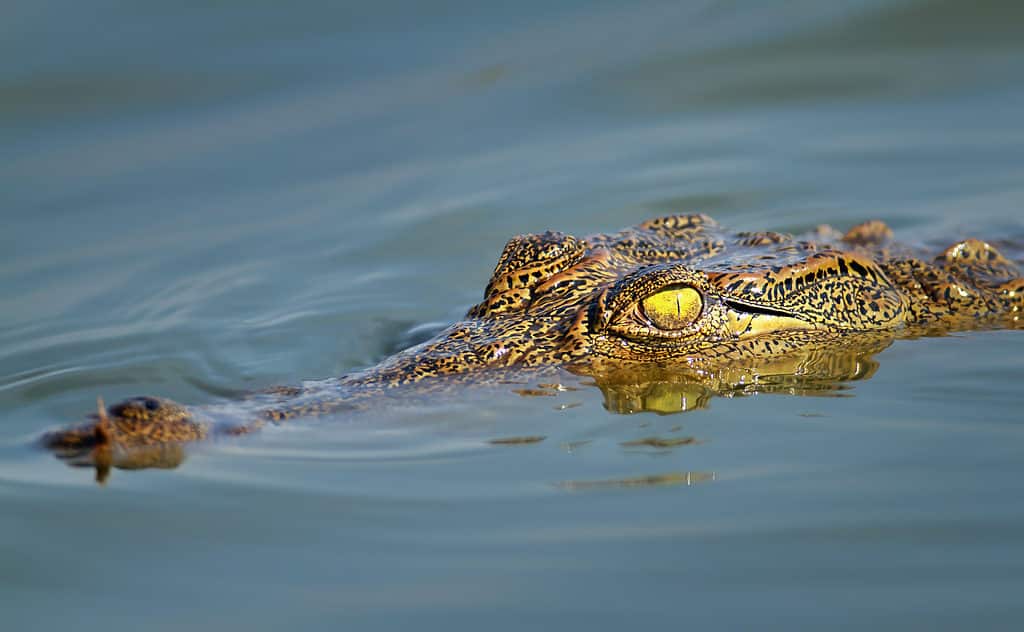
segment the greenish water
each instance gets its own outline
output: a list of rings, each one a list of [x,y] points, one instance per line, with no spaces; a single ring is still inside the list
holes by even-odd
[[[1024,615],[1024,419],[1020,407],[1024,338],[1017,330],[898,342],[876,357],[878,372],[834,397],[759,396],[712,400],[708,409],[673,415],[611,415],[596,388],[541,398],[465,396],[269,430],[251,438],[201,445],[179,469],[114,473],[107,487],[27,446],[41,431],[82,418],[101,394],[108,402],[145,392],[201,405],[252,388],[331,376],[367,366],[463,313],[478,297],[508,236],[553,229],[581,234],[618,229],[662,213],[704,211],[736,229],[801,230],[826,221],[841,227],[879,216],[909,240],[1020,236],[1024,215],[1024,9],[1014,2],[519,3],[501,8],[473,3],[210,3],[44,2],[7,5],[0,30],[0,467],[0,607],[4,629],[404,629],[643,628],[1015,629]],[[652,435],[696,438],[698,443],[667,448],[621,445]],[[496,446],[491,439],[543,435],[538,443]]]

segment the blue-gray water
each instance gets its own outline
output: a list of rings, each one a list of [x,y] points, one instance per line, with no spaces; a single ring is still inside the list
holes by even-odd
[[[899,342],[878,356],[879,372],[835,398],[770,395],[713,400],[708,410],[668,416],[609,414],[596,388],[547,397],[440,398],[430,404],[271,429],[257,436],[202,445],[179,469],[114,473],[107,487],[27,446],[46,429],[81,419],[96,403],[148,392],[199,405],[267,385],[335,375],[371,364],[476,302],[507,237],[551,228],[583,234],[620,228],[662,213],[704,211],[736,229],[800,230],[826,221],[842,228],[871,217],[886,219],[904,238],[1000,237],[1024,224],[1024,9],[1013,1],[581,3],[205,3],[70,2],[9,2],[0,14],[0,616],[4,630],[213,629],[608,629],[641,628],[1016,629],[1024,614],[1024,421],[1020,406],[1024,337],[1018,330]],[[620,445],[649,435],[695,437],[699,443],[664,450]],[[539,444],[492,445],[494,437],[546,436]],[[600,483],[665,475],[664,485]]]

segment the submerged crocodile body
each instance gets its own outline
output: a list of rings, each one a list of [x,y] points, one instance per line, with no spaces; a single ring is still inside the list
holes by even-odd
[[[1024,286],[1018,267],[989,244],[972,238],[930,254],[892,242],[892,231],[878,220],[864,223],[843,234],[824,226],[801,238],[772,232],[732,233],[702,214],[658,218],[617,233],[578,238],[557,232],[515,237],[506,245],[480,303],[434,339],[397,354],[367,370],[298,387],[285,387],[258,393],[229,408],[184,406],[164,399],[141,396],[98,411],[87,424],[46,434],[42,444],[74,462],[102,467],[166,466],[180,461],[180,445],[218,433],[244,434],[269,423],[360,407],[384,394],[427,393],[456,384],[496,383],[517,375],[558,371],[591,376],[604,390],[609,408],[627,410],[635,407],[633,387],[668,367],[717,390],[765,375],[821,375],[832,380],[862,377],[869,357],[895,339],[982,327],[1021,327]]]

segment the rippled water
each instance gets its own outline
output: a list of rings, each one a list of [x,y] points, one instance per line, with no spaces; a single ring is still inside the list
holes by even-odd
[[[7,6],[0,28],[0,210],[0,588],[4,629],[189,629],[371,628],[521,629],[528,626],[613,629],[638,626],[1012,629],[1024,615],[1024,425],[1019,404],[1024,338],[1018,330],[899,342],[876,357],[878,372],[833,397],[758,396],[714,399],[709,408],[678,415],[611,415],[597,388],[529,399],[508,393],[452,398],[273,429],[243,440],[206,443],[178,469],[115,473],[106,487],[28,446],[43,430],[82,418],[101,394],[108,402],[145,392],[205,404],[257,387],[336,375],[371,364],[459,316],[479,295],[507,237],[551,228],[583,234],[620,228],[666,212],[702,211],[737,229],[801,230],[825,221],[841,227],[879,216],[912,241],[1020,235],[1024,219],[1024,10],[1014,2],[520,3],[500,8],[465,2],[339,4],[43,2]],[[629,444],[653,436],[681,439],[669,447]],[[511,444],[493,440],[529,436],[544,440]]]

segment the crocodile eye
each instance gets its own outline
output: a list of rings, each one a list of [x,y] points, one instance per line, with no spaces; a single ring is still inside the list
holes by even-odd
[[[692,287],[681,286],[667,289],[649,296],[641,301],[641,309],[645,317],[655,326],[663,330],[678,330],[688,327],[699,317],[703,305],[700,293]]]

